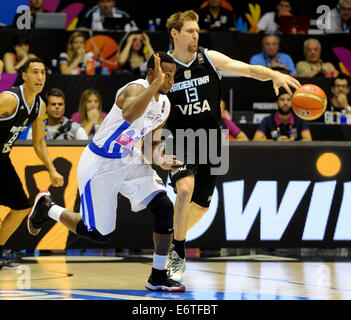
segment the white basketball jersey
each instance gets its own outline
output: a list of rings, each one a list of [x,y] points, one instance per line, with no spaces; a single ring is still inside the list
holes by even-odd
[[[107,158],[113,158],[115,159],[127,157],[129,153],[133,148],[136,142],[143,139],[146,134],[160,126],[168,117],[170,110],[170,103],[168,97],[160,93],[158,101],[153,97],[142,116],[137,119],[131,124],[125,121],[122,115],[122,109],[116,105],[116,102],[102,123],[89,145],[91,151],[100,156]],[[150,83],[144,79],[138,79],[127,84],[118,90],[116,95],[115,102],[119,96],[130,84],[138,84],[148,88]]]

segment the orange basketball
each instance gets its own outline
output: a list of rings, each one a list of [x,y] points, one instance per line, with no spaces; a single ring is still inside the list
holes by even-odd
[[[314,120],[319,118],[325,112],[327,105],[327,97],[324,91],[319,87],[315,85],[311,84],[305,84],[296,90],[292,98],[292,107],[297,116],[305,120]]]

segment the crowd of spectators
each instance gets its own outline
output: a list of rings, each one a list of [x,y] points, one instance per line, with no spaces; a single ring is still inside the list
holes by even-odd
[[[146,31],[139,29],[138,22],[128,13],[119,9],[115,0],[97,0],[96,5],[89,9],[78,22],[76,28],[70,35],[60,54],[57,58],[58,72],[65,75],[93,74],[92,69],[102,62],[98,54],[91,49],[87,50],[88,31],[105,31],[110,29],[127,31],[126,35],[122,40],[119,48],[115,54],[117,69],[130,72],[137,76],[145,77],[146,71],[146,62],[154,52],[154,48]],[[350,90],[350,80],[346,77],[336,78],[340,72],[331,62],[322,60],[322,46],[319,40],[309,35],[301,48],[293,48],[305,56],[303,61],[294,61],[294,57],[280,49],[281,17],[293,16],[297,15],[296,5],[293,0],[277,0],[273,11],[263,12],[253,32],[262,35],[262,50],[253,55],[248,62],[253,65],[262,65],[293,76],[306,78],[319,77],[328,77],[335,78],[330,90],[333,95],[329,102],[328,112],[351,113],[351,109],[348,97]],[[53,98],[62,100],[61,116],[59,126],[69,121],[70,130],[77,128],[83,129],[84,133],[77,136],[73,134],[54,136],[59,139],[64,138],[76,139],[80,137],[91,139],[106,115],[103,111],[102,100],[99,91],[92,89],[87,89],[81,93],[80,102],[70,120],[64,116],[65,95],[59,88],[49,88],[58,95]],[[223,0],[206,0],[197,9],[199,20],[200,32],[236,31],[235,24],[237,17],[235,10],[229,1]],[[31,44],[28,38],[22,35],[13,38],[13,46],[3,55],[4,73],[17,73],[27,59],[35,56],[31,51]],[[351,0],[336,0],[335,8],[331,11],[331,24],[325,29],[323,33],[349,32],[351,15]],[[282,122],[283,126],[300,121],[293,118],[292,113],[284,120],[280,119],[280,98],[289,104],[284,94],[279,96],[277,102],[278,110],[269,119],[264,119],[253,140],[271,139],[270,133],[265,133],[262,126],[267,123],[276,124]],[[221,126],[229,132],[228,139],[233,140],[249,140],[248,136],[232,121],[232,116],[224,106],[222,110]],[[36,12],[46,12],[43,6],[43,0],[30,0],[31,22],[33,28]],[[48,110],[47,129],[53,122],[50,113],[50,104],[48,100]],[[302,130],[304,134],[290,135],[295,140],[304,139],[305,131],[303,125]],[[15,27],[20,16],[17,12],[11,27]],[[24,136],[30,139],[30,130]],[[279,137],[272,140],[283,140]],[[317,120],[325,122],[322,118]],[[222,106],[226,102],[222,100]]]

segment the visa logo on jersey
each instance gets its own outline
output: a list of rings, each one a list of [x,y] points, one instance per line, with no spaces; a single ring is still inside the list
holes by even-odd
[[[204,102],[199,102],[201,101],[191,104],[187,104],[183,106],[179,105],[176,105],[176,107],[178,107],[184,116],[185,115],[194,115],[202,113],[207,111],[211,111],[211,108],[207,100],[202,101]]]

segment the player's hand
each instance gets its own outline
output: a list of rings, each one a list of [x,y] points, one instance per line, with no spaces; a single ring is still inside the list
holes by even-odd
[[[168,170],[167,171],[171,170],[175,170],[180,167],[184,165],[181,161],[177,160],[175,155],[164,155],[160,160],[159,166],[164,170]]]
[[[161,62],[160,58],[158,54],[154,53],[155,64],[154,71],[154,77],[153,82],[156,81],[161,87],[164,82],[165,76],[161,68]]]
[[[178,160],[177,160],[175,155],[168,155],[164,154],[165,147],[163,146],[162,146],[159,151],[159,155],[155,162],[159,166],[164,170],[175,170],[180,167],[184,165],[184,163]]]
[[[292,96],[293,94],[290,88],[291,87],[297,89],[301,87],[301,83],[296,79],[289,75],[284,74],[277,71],[276,70],[272,79],[273,83],[273,87],[275,91],[276,96],[280,95],[279,94],[279,88],[283,87],[288,93],[288,94]]]
[[[55,170],[50,173],[50,177],[52,185],[55,187],[59,187],[63,186],[64,182],[64,179],[62,175],[61,175]]]

